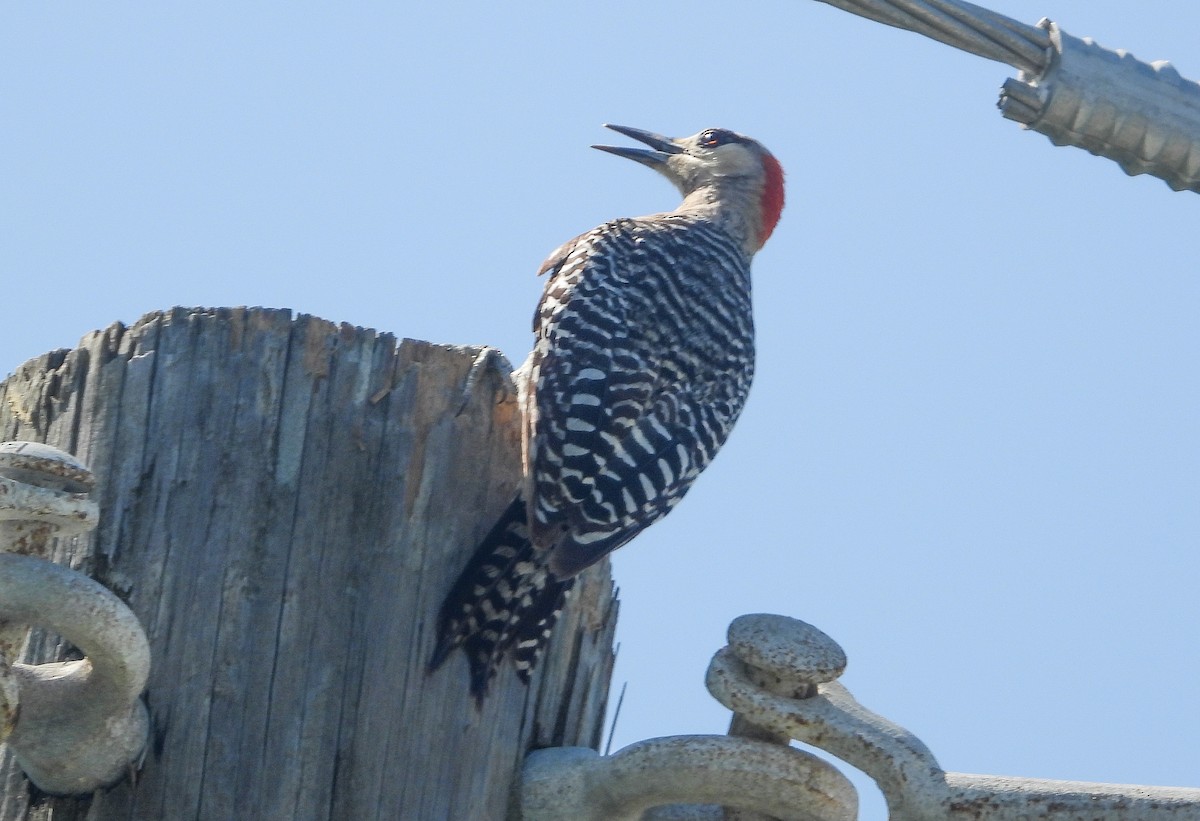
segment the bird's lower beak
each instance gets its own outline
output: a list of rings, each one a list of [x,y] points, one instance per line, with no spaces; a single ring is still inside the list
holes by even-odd
[[[652,167],[662,166],[672,154],[682,153],[683,149],[670,139],[648,131],[624,126],[605,124],[605,127],[632,138],[649,146],[654,150],[603,145],[593,145],[594,148],[639,162]]]

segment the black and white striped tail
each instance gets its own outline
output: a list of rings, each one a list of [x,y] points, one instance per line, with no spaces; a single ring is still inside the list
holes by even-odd
[[[559,580],[549,572],[543,555],[536,551],[529,539],[526,504],[519,493],[479,546],[442,605],[438,628],[438,642],[429,664],[430,672],[440,667],[455,648],[462,647],[467,654],[471,675],[470,690],[480,705],[504,657],[510,650],[519,676],[527,684],[547,643],[574,579]]]

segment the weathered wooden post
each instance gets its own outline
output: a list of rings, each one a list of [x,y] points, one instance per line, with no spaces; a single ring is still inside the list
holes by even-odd
[[[8,753],[0,761],[0,821],[23,819],[470,819],[504,819],[515,772],[531,746],[598,744],[607,694],[616,608],[607,563],[588,572],[530,688],[505,668],[480,712],[468,695],[465,661],[457,657],[431,677],[425,671],[438,604],[477,541],[507,502],[518,478],[516,405],[497,373],[466,384],[477,351],[416,342],[274,309],[173,310],[91,334],[77,348],[33,359],[0,386],[0,440],[41,440],[78,455],[96,474],[102,522],[92,538],[58,544],[55,560],[83,569],[120,595],[141,619],[151,639],[150,743],[138,777],[85,798],[49,797],[30,787]],[[54,637],[34,632],[25,659],[45,662],[72,652]]]

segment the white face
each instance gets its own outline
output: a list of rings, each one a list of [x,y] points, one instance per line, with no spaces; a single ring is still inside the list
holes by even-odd
[[[732,178],[741,177],[756,179],[762,176],[762,160],[752,143],[746,138],[733,132],[720,129],[707,129],[696,135],[674,141],[684,151],[669,157],[666,163],[668,174],[686,194],[718,178]]]

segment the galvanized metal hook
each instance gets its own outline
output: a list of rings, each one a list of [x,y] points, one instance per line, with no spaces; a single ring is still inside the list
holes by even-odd
[[[123,778],[143,753],[149,721],[140,697],[149,671],[149,644],[137,618],[112,592],[78,572],[46,560],[54,539],[88,532],[98,523],[98,506],[86,497],[94,483],[87,467],[59,449],[36,443],[0,442],[0,741],[7,742],[25,773],[38,788],[52,794],[83,794]],[[61,636],[84,652],[83,660],[44,664],[16,662],[30,626],[37,626]]]

